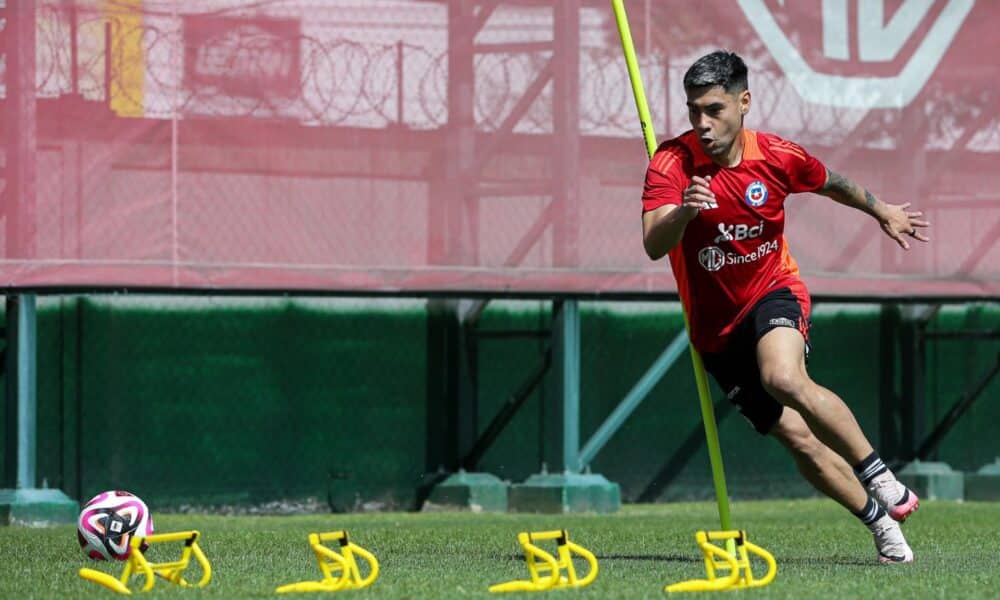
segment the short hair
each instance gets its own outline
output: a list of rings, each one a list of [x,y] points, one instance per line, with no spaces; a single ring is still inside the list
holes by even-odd
[[[686,72],[683,81],[685,90],[709,86],[720,86],[728,93],[738,93],[748,89],[748,72],[746,64],[740,56],[733,52],[725,50],[717,50],[696,60]]]

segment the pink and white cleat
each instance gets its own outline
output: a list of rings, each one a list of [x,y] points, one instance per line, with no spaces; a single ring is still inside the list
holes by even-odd
[[[896,564],[913,562],[914,558],[913,552],[907,543],[897,522],[887,516],[882,518],[872,526],[873,537],[878,551],[878,561],[882,564]]]
[[[895,478],[890,471],[872,480],[867,487],[869,493],[886,511],[893,520],[903,523],[919,506],[919,497],[911,490]]]

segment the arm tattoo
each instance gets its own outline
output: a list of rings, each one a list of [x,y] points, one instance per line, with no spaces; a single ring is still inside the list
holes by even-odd
[[[850,195],[854,189],[854,184],[850,180],[839,174],[833,171],[828,169],[828,176],[827,181],[821,191],[827,191],[837,195]]]
[[[867,211],[873,214],[879,201],[871,192],[855,183],[849,179],[833,171],[828,169],[827,182],[819,192],[841,203]]]
[[[866,205],[870,210],[874,210],[877,201],[875,197],[866,189],[865,190]]]

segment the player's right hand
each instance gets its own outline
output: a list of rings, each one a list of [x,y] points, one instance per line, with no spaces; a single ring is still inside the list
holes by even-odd
[[[697,176],[693,176],[689,185],[684,191],[682,195],[682,206],[694,212],[705,209],[709,209],[718,207],[715,195],[710,189],[711,175],[704,178]]]

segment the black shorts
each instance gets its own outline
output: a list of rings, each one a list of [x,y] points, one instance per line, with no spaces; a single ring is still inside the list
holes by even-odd
[[[756,351],[757,342],[767,333],[777,327],[791,327],[801,331],[806,342],[806,358],[809,353],[807,307],[785,286],[766,295],[754,306],[732,334],[728,346],[723,352],[707,353],[702,356],[705,368],[719,384],[729,399],[751,423],[757,432],[765,436],[777,422],[782,414],[783,406],[766,391],[761,383]]]

